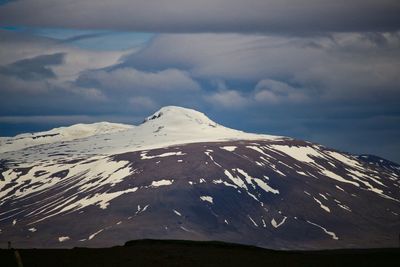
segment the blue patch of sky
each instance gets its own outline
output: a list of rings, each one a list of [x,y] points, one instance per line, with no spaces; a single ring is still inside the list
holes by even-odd
[[[148,43],[152,39],[154,35],[153,33],[137,32],[123,32],[117,31],[95,30],[81,30],[65,28],[36,28],[20,26],[3,26],[5,27],[0,27],[0,29],[49,38],[58,40],[62,43],[64,42],[83,49],[108,51],[117,50],[124,50],[141,47]]]

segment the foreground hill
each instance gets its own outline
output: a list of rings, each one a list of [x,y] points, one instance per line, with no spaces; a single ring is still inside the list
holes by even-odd
[[[165,240],[138,240],[129,242],[124,246],[105,248],[44,249],[25,249],[17,251],[24,267],[42,266],[74,267],[108,266],[119,267],[139,266],[143,267],[164,266],[226,266],[230,267],[241,266],[275,266],[318,267],[323,266],[327,267],[334,266],[371,267],[382,267],[397,266],[400,259],[400,249],[374,249],[356,250],[352,249],[342,250],[314,251],[276,251],[241,245],[219,242],[205,242]],[[15,251],[9,250],[0,250],[0,258],[3,266],[17,267],[15,255]]]
[[[221,126],[197,111],[176,107],[166,107],[147,118],[139,127],[115,125],[115,130],[99,131],[65,140],[44,136],[46,142],[21,148],[17,139],[8,139],[7,149],[0,153],[0,243],[5,244],[10,240],[18,247],[100,247],[120,245],[128,240],[148,238],[161,239],[216,240],[247,244],[276,249],[302,249],[392,247],[397,246],[400,226],[400,165],[374,156],[348,154],[316,144],[286,137],[246,133]],[[59,131],[61,137],[66,135]]]

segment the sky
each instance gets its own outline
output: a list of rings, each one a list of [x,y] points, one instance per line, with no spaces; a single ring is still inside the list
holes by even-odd
[[[281,135],[312,141],[343,151],[359,154],[374,154],[400,163],[400,2],[396,0],[204,0],[200,1],[188,0],[116,0],[112,1],[98,0],[0,0],[0,136],[12,136],[19,133],[46,130],[57,126],[104,121],[138,124],[146,117],[165,105],[183,106],[201,111],[220,124],[245,131]]]

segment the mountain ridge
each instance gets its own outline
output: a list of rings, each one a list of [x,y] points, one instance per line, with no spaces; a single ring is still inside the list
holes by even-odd
[[[51,143],[57,142],[70,141],[91,136],[118,132],[133,128],[135,126],[125,124],[106,122],[96,122],[98,123],[85,124],[81,123],[72,125],[54,128],[49,130],[31,133],[25,133],[19,134],[13,137],[0,137],[0,153],[23,149],[29,147]]]
[[[282,137],[262,134],[248,133],[241,131],[228,128],[214,122],[202,113],[191,109],[174,106],[167,106],[160,109],[145,119],[144,123],[137,125],[119,124],[106,122],[90,124],[77,124],[67,127],[63,127],[55,128],[51,130],[34,134],[26,134],[18,135],[13,138],[0,138],[0,153],[10,152],[39,145],[44,145],[56,142],[64,142],[82,139],[80,145],[83,147],[93,145],[85,141],[85,138],[94,137],[98,137],[103,140],[101,136],[108,135],[111,139],[120,140],[120,142],[115,142],[114,147],[124,147],[123,149],[107,151],[105,148],[100,153],[118,153],[146,149],[151,149],[163,147],[171,145],[209,141],[234,140],[246,140],[286,138]],[[91,128],[90,133],[72,138],[68,138],[68,132],[73,131],[77,128]],[[35,138],[33,144],[29,141],[36,136],[45,136],[38,142]],[[20,140],[21,136],[26,137],[28,140],[27,144]],[[122,143],[128,143],[132,146],[126,146]],[[56,138],[53,138],[53,134],[57,134]],[[107,131],[100,131],[105,128]]]

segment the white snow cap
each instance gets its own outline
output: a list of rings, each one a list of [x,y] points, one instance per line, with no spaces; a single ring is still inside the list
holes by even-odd
[[[218,124],[210,119],[204,114],[195,110],[176,106],[166,106],[145,119],[143,123],[137,126],[104,122],[89,124],[77,124],[72,126],[56,128],[50,131],[31,134],[24,134],[9,138],[0,138],[0,153],[11,151],[17,151],[26,148],[46,144],[50,145],[59,142],[72,141],[68,144],[69,150],[73,150],[77,153],[106,154],[119,153],[159,148],[172,145],[202,142],[209,142],[235,140],[251,140],[278,139],[283,137],[267,135],[247,133],[241,131],[228,128]],[[51,149],[46,151],[50,153]],[[57,151],[61,150],[57,147]]]
[[[151,123],[155,121],[158,123],[162,123],[170,126],[175,125],[180,126],[184,124],[190,124],[194,123],[195,124],[214,127],[218,127],[218,124],[208,118],[205,114],[192,109],[185,108],[176,106],[167,106],[162,108],[150,116],[145,119],[144,123]]]

